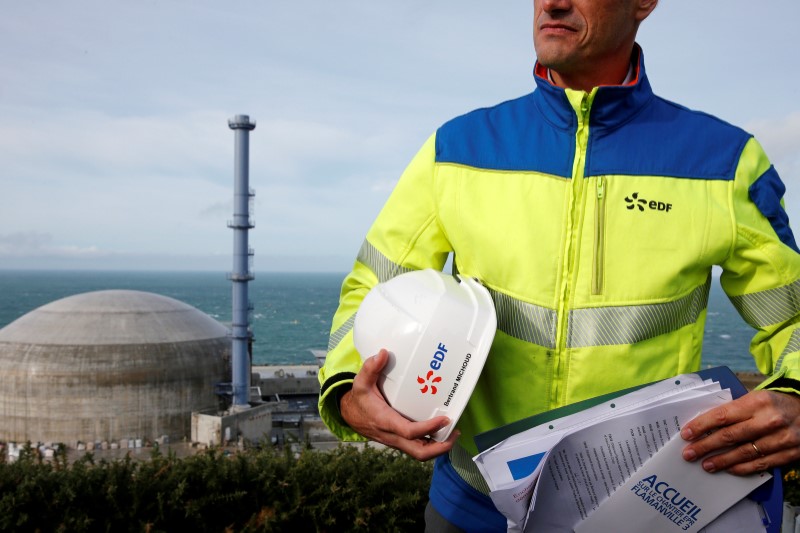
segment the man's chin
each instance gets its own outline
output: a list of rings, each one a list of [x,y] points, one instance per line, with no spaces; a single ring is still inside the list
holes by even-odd
[[[554,43],[546,43],[535,47],[538,62],[542,65],[550,69],[557,71],[561,71],[565,69],[569,69],[569,66],[572,62],[572,53],[561,46],[555,46]]]

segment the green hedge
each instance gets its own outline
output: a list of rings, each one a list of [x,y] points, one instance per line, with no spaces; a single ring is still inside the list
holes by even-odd
[[[27,449],[14,464],[0,463],[0,531],[273,531],[420,531],[424,529],[423,513],[432,471],[432,463],[419,463],[395,451],[341,446],[330,452],[304,450],[297,455],[289,450],[256,449],[230,454],[214,449],[181,459],[154,451],[148,460],[95,461],[91,453],[69,465],[62,450],[52,462],[41,461],[37,452]]]
[[[35,450],[27,448],[15,463],[0,463],[0,531],[108,531],[212,531],[321,531],[423,531],[423,515],[433,463],[419,463],[396,451],[341,446],[332,451],[323,452],[306,449],[296,455],[289,450],[255,449],[234,453],[213,449],[180,459],[173,454],[164,455],[155,449],[147,460],[96,461],[90,453],[70,465],[62,448],[51,463],[43,461]],[[800,472],[794,464],[784,476],[785,500],[800,506]]]
[[[794,506],[800,506],[800,464],[795,463],[784,469],[783,481],[784,495],[784,500],[790,503]]]

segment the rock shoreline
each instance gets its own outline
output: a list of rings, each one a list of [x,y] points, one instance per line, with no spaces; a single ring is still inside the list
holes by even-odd
[[[735,372],[737,377],[748,390],[752,390],[767,378],[759,372]]]

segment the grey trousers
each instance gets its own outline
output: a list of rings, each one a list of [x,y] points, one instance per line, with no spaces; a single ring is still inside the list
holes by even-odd
[[[463,533],[463,531],[448,521],[440,514],[436,511],[429,501],[426,507],[424,516],[425,520],[425,533]]]

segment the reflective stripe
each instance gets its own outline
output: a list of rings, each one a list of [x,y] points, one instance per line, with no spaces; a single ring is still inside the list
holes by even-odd
[[[354,322],[356,314],[355,312],[351,317],[346,320],[337,330],[330,335],[328,346],[328,352],[330,352],[337,347],[346,335],[353,327]]]
[[[784,357],[789,354],[795,352],[800,351],[800,329],[794,329],[793,332],[778,361],[775,368],[775,372],[778,372],[780,370]]]
[[[518,339],[541,346],[549,348],[555,348],[556,328],[556,311],[521,301],[489,288],[490,293],[495,305],[497,316],[498,330]]]
[[[473,488],[486,495],[489,495],[490,490],[486,482],[468,451],[456,442],[449,452],[449,456],[452,467],[461,478]]]
[[[674,331],[697,321],[701,313],[707,306],[711,278],[705,284],[697,288],[690,294],[676,301],[649,305],[578,309],[570,312],[569,319],[567,347],[572,348],[634,343]],[[489,289],[496,307],[499,330],[518,339],[548,348],[555,348],[557,311],[518,300],[500,292]]]
[[[385,282],[400,274],[414,270],[395,263],[390,260],[369,242],[365,240],[362,245],[358,254],[357,260],[369,268],[376,276],[379,282]],[[329,336],[328,352],[334,350],[352,328],[355,320],[356,313],[355,313],[334,332]]]
[[[710,276],[704,285],[698,287],[690,294],[676,301],[648,305],[577,309],[569,312],[567,348],[631,344],[674,331],[696,322],[707,305],[711,280]],[[495,290],[489,289],[497,312],[498,330],[517,339],[551,349],[556,347],[556,331],[557,311],[522,301]],[[365,239],[357,259],[373,271],[381,283],[411,269],[392,262]],[[333,350],[352,327],[355,315],[331,335],[328,350]]]
[[[400,274],[413,270],[393,262],[389,259],[369,242],[365,240],[357,256],[357,260],[369,268],[377,277],[380,282],[385,282]]]
[[[572,348],[626,344],[632,344],[680,329],[685,326],[696,322],[707,305],[711,278],[706,283],[681,299],[672,302],[634,306],[627,306],[581,309],[571,311],[569,317],[567,347]]]
[[[730,298],[734,306],[746,322],[755,328],[761,328],[786,321],[797,315],[800,310],[800,279],[789,285],[777,288]]]

